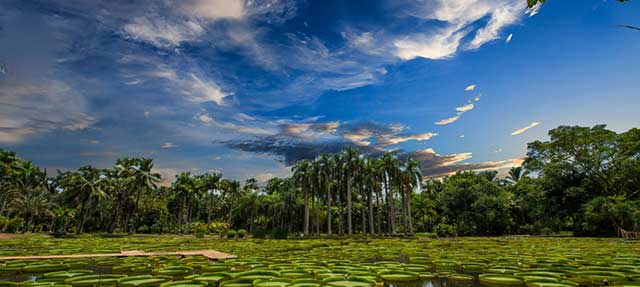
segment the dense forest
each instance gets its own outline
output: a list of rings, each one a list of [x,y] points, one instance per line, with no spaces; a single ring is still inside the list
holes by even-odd
[[[5,232],[47,232],[55,234],[92,232],[161,233],[207,234],[269,236],[276,237],[362,234],[367,235],[403,235],[419,233],[431,233],[437,236],[523,234],[546,234],[569,231],[576,235],[614,235],[640,230],[640,129],[635,128],[623,133],[616,133],[599,124],[593,127],[562,126],[549,131],[549,140],[529,143],[523,166],[512,168],[505,177],[495,171],[459,172],[440,179],[424,179],[418,162],[392,152],[375,158],[351,147],[337,154],[323,154],[312,160],[299,161],[291,167],[292,175],[287,178],[273,178],[261,187],[254,178],[241,182],[225,178],[219,173],[193,174],[186,171],[178,175],[170,186],[157,186],[161,176],[153,171],[153,160],[145,158],[120,158],[112,168],[101,169],[85,166],[73,171],[59,172],[52,178],[42,169],[8,151],[0,149],[0,228]]]

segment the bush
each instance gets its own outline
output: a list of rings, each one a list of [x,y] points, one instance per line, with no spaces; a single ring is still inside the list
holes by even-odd
[[[222,236],[220,237],[224,237],[229,229],[229,227],[227,223],[223,222],[210,222],[207,227],[209,235],[210,234],[216,234]]]
[[[150,232],[150,228],[146,225],[143,225],[137,229],[138,233],[141,233],[146,234]]]
[[[232,239],[233,239],[237,236],[237,232],[236,231],[232,229],[231,231],[230,229],[227,233],[227,238]]]
[[[242,238],[241,239],[246,237],[248,232],[244,229],[239,229],[237,232],[237,233],[238,238]]]
[[[271,233],[273,239],[287,239],[288,237],[289,232],[288,231],[286,228],[276,228],[272,231],[272,235]]]
[[[23,227],[24,223],[24,222],[23,218],[19,217],[15,217],[5,221],[4,230],[5,232],[14,233],[21,229]]]
[[[437,225],[436,225],[434,229],[434,233],[439,237],[453,237],[457,236],[456,229],[454,226],[447,224],[441,223]]]
[[[254,227],[253,230],[252,234],[253,238],[260,239],[265,239],[267,235],[267,233],[265,229],[260,227]]]

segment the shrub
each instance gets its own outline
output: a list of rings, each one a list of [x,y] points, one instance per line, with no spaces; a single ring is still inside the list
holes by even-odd
[[[6,221],[4,226],[4,230],[5,232],[14,233],[21,229],[23,227],[24,223],[24,222],[23,218],[19,217],[15,217]]]
[[[225,236],[229,228],[228,224],[224,222],[212,222],[208,224],[207,228],[209,233],[212,234],[216,234],[221,236]]]
[[[244,229],[239,229],[237,232],[238,238],[244,238],[246,237],[248,232]]]
[[[227,233],[227,238],[232,239],[233,239],[237,236],[237,232],[236,231],[232,229],[231,231],[230,229]]]
[[[441,223],[437,225],[436,225],[434,229],[434,233],[439,237],[454,237],[457,235],[456,230],[457,229],[453,226],[448,224]]]
[[[145,234],[150,232],[150,228],[146,225],[142,225],[142,226],[138,228],[138,233],[142,233]]]
[[[273,239],[287,239],[288,237],[288,230],[285,228],[276,228],[272,231],[272,235],[271,233]]]

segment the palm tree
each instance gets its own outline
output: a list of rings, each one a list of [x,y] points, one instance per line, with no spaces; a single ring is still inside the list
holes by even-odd
[[[23,234],[26,231],[31,229],[31,223],[36,220],[41,216],[45,215],[49,216],[53,214],[50,211],[53,205],[48,195],[44,192],[40,192],[35,194],[23,195],[13,201],[11,209],[25,219],[25,226],[23,230]]]
[[[519,182],[522,178],[526,177],[529,173],[529,171],[528,171],[521,166],[517,166],[519,167],[513,167],[509,170],[508,175],[506,178],[509,181],[514,184]]]
[[[251,234],[253,233],[254,219],[260,207],[260,196],[257,190],[251,190],[240,197],[234,206],[232,211],[234,215],[240,218],[248,218],[249,228],[249,233]]]
[[[396,156],[395,152],[391,152],[386,154],[382,156],[382,164],[384,172],[385,194],[387,197],[387,203],[389,207],[389,220],[390,230],[391,234],[396,235],[395,212],[395,204],[393,196],[393,187],[394,181],[397,181],[396,175],[399,173],[400,160]]]
[[[304,222],[303,233],[306,237],[309,233],[309,190],[311,187],[311,165],[309,161],[305,160],[301,160],[295,164],[292,168],[293,176],[294,180],[299,187],[303,189],[304,195]]]
[[[319,166],[320,170],[321,176],[325,190],[325,194],[327,199],[327,231],[328,235],[332,235],[332,199],[331,188],[333,184],[333,174],[335,167],[335,162],[333,158],[326,154],[322,154],[320,158],[316,160]]]
[[[148,193],[152,190],[155,190],[157,187],[157,183],[161,180],[160,174],[152,172],[153,166],[153,160],[146,158],[136,159],[137,165],[133,167],[133,170],[131,183],[131,187],[136,190],[136,197],[133,210],[131,213],[135,215],[137,211],[140,198],[143,192]],[[129,230],[130,223],[126,222],[127,226],[125,231]]]
[[[200,179],[202,182],[203,187],[206,193],[207,205],[207,224],[211,224],[211,218],[213,205],[213,201],[215,196],[214,192],[219,189],[220,181],[222,178],[222,174],[216,172],[214,173],[208,173],[200,176]]]
[[[353,179],[358,173],[361,166],[360,155],[360,150],[356,148],[350,147],[342,151],[341,161],[342,165],[341,168],[344,169],[345,173],[347,189],[347,226],[348,234],[351,235],[353,234],[352,221],[352,193]]]
[[[76,231],[77,234],[82,234],[88,211],[88,205],[96,202],[107,197],[106,193],[102,189],[103,180],[101,172],[97,169],[90,166],[84,166],[77,171],[60,174],[61,182],[66,198],[70,201],[80,202],[80,218],[78,227]]]
[[[422,175],[420,166],[419,162],[409,158],[407,161],[404,172],[403,174],[406,194],[406,205],[408,226],[408,230],[409,234],[413,234],[414,229],[413,229],[411,209],[411,200],[412,190],[420,190],[421,186],[420,187]]]

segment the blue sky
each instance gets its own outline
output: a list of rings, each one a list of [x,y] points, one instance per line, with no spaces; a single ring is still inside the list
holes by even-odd
[[[640,31],[614,27],[619,24],[640,25],[640,3],[633,1],[623,4],[610,0],[551,0],[534,11],[525,9],[525,0],[324,1],[246,0],[81,1],[75,0],[21,1],[0,1],[0,147],[14,151],[50,171],[74,169],[86,164],[109,168],[119,156],[142,156],[155,158],[157,170],[169,181],[177,171],[206,172],[216,170],[231,178],[256,177],[260,180],[288,175],[289,165],[300,159],[354,145],[374,155],[393,150],[422,161],[425,176],[441,176],[459,170],[504,169],[519,164],[529,141],[546,139],[546,131],[560,125],[592,125],[602,123],[619,132],[640,126],[638,79],[640,72]]]

